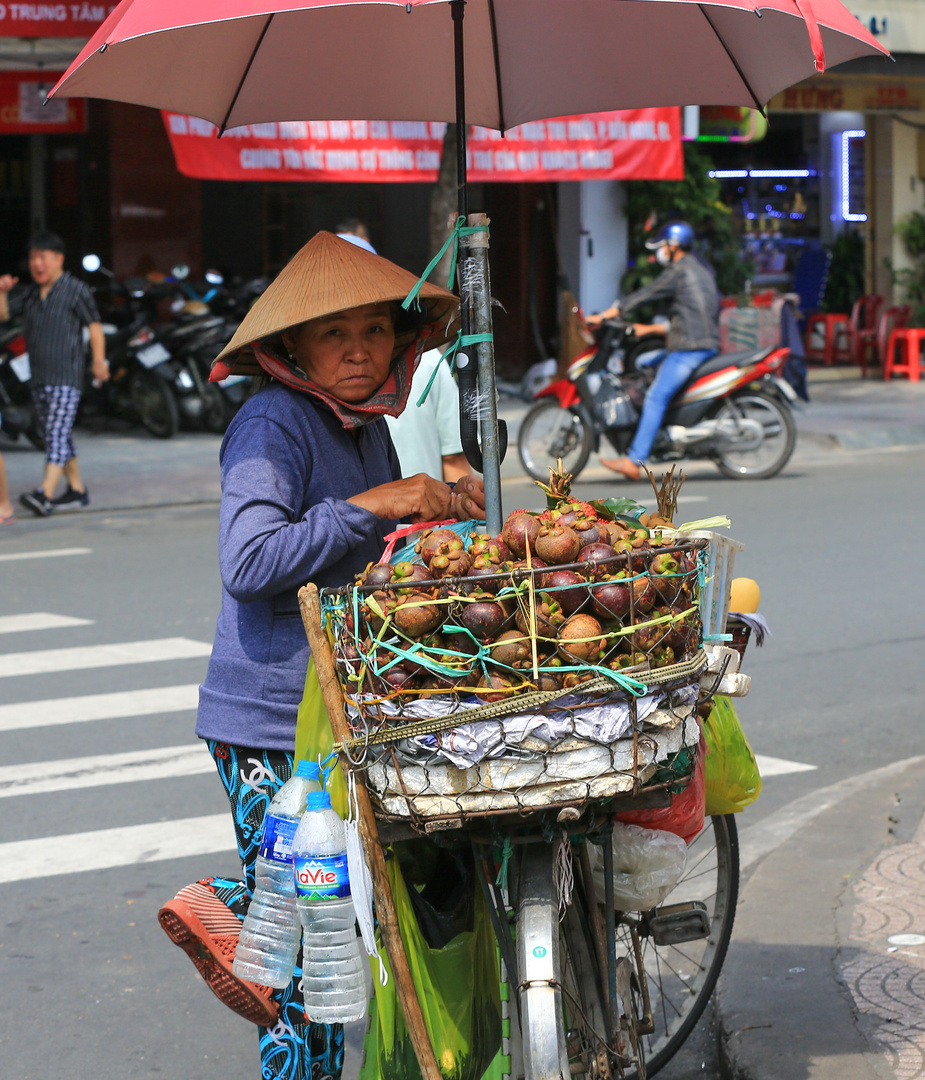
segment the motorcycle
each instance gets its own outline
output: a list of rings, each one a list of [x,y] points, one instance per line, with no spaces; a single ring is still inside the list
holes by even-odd
[[[31,374],[29,359],[21,327],[16,326],[5,330],[0,335],[0,430],[8,439],[15,440],[21,435],[28,439],[35,447],[41,450],[45,448],[44,436],[40,428],[29,389]]]
[[[791,409],[797,393],[780,375],[789,356],[788,348],[778,348],[720,354],[704,362],[677,392],[666,412],[651,452],[652,460],[664,462],[687,458],[711,460],[725,476],[738,479],[769,478],[779,473],[789,461],[796,442],[796,429]],[[649,347],[663,346],[657,334],[636,337],[632,325],[613,321],[602,326],[595,343],[571,363],[565,376],[542,389],[521,424],[517,447],[524,470],[536,480],[547,481],[550,468],[561,458],[567,471],[577,477],[605,435],[619,455],[625,454],[633,439],[646,391],[654,377],[654,366],[646,363]]]
[[[265,288],[265,283],[252,282],[233,290],[225,289],[223,276],[218,271],[207,271],[203,283],[187,282],[188,267],[175,267],[171,276],[183,285],[172,304],[172,319],[157,328],[158,339],[172,354],[173,386],[182,418],[188,423],[216,433],[223,433],[252,390],[252,381],[244,376],[231,376],[217,383],[209,382],[212,361],[230,339],[243,315],[237,313],[240,306],[246,312],[249,302]]]
[[[170,439],[179,429],[179,412],[170,385],[172,375],[166,365],[171,359],[171,353],[157,340],[151,325],[153,319],[145,303],[146,284],[142,279],[119,283],[111,272],[102,267],[98,256],[88,255],[82,260],[86,272],[102,272],[109,280],[114,302],[105,306],[106,314],[103,326],[111,378],[100,386],[89,384],[85,389],[81,405],[82,419],[93,413],[115,416],[133,423],[138,422],[155,437]]]

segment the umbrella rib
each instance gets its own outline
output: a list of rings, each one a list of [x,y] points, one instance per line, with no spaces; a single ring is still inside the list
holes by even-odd
[[[255,45],[236,89],[232,100],[219,129],[219,138],[223,135],[226,129],[228,122],[237,102],[238,98],[264,38],[274,17],[272,13],[268,16],[265,24]]]
[[[728,47],[719,31],[702,4],[698,4],[699,9],[715,34],[746,88],[751,96],[757,110],[764,114],[764,106],[759,100],[738,62]]]
[[[500,132],[504,134],[506,127],[504,116],[503,95],[502,91],[500,63],[495,15],[494,0],[488,0],[488,6],[490,21],[497,92]]]

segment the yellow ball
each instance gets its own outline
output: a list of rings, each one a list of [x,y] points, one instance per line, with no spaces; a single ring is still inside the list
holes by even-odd
[[[754,580],[746,578],[736,578],[731,581],[731,589],[730,610],[735,612],[748,613],[757,612],[760,602],[761,593],[758,585]]]

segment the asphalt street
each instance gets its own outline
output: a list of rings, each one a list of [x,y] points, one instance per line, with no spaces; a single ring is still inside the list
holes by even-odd
[[[155,1076],[249,1080],[257,1075],[256,1033],[212,998],[186,957],[169,943],[156,922],[156,909],[183,884],[209,874],[233,874],[236,864],[227,805],[210,762],[193,735],[195,688],[204,673],[219,597],[216,561],[217,506],[211,504],[24,519],[0,535],[0,870],[0,974],[8,1006],[0,1014],[1,1073],[17,1080],[45,1080],[51,1070],[77,1080]],[[919,497],[925,450],[906,448],[798,459],[775,481],[730,482],[704,466],[691,470],[678,515],[685,521],[725,512],[732,520],[731,535],[747,544],[735,572],[758,579],[773,636],[762,650],[750,647],[743,669],[753,676],[753,690],[738,711],[765,768],[764,792],[738,822],[744,835],[765,822],[764,851],[784,835],[781,813],[818,789],[919,753],[921,721],[918,686],[925,584],[917,568],[925,510]],[[667,1080],[717,1076],[708,1020],[680,1057],[661,1074]],[[576,485],[576,494],[646,493],[646,487],[600,478]],[[517,480],[505,483],[506,508],[538,504],[535,488]],[[356,1076],[355,1038],[345,1078]]]

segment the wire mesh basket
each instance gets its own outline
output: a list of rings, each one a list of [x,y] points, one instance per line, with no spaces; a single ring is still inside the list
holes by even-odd
[[[688,758],[700,739],[696,715],[697,681],[707,662],[702,649],[701,597],[709,563],[708,540],[653,541],[601,560],[589,558],[561,566],[534,566],[530,559],[492,574],[436,576],[435,562],[371,568],[366,584],[322,591],[322,602],[353,737],[344,749],[365,769],[366,782],[381,817],[419,821],[429,830],[486,814],[532,811],[636,794],[662,767]]]

